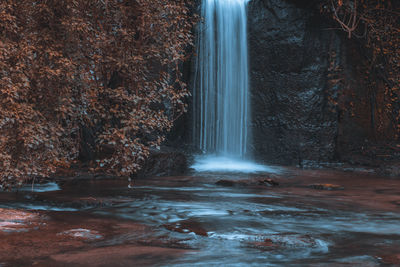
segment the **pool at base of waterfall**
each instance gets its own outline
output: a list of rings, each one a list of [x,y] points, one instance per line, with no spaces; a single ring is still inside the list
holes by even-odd
[[[194,164],[190,167],[199,172],[222,172],[227,173],[231,172],[236,173],[278,173],[281,169],[277,167],[263,165],[252,161],[238,158],[225,156],[207,155],[207,156],[204,155],[200,156],[196,156]]]

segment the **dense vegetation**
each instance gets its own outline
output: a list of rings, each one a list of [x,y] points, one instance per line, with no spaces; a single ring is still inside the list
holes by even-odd
[[[173,123],[186,109],[184,100],[189,94],[181,74],[181,63],[186,59],[188,46],[192,45],[192,31],[194,16],[190,13],[191,0],[138,0],[132,1],[110,0],[67,0],[63,1],[1,0],[0,8],[0,185],[5,188],[21,184],[32,178],[50,176],[59,168],[68,168],[73,162],[88,161],[93,170],[126,176],[136,172],[149,153],[149,148],[159,146]],[[394,0],[319,0],[321,11],[331,17],[338,27],[346,32],[348,37],[358,41],[365,57],[360,63],[371,102],[371,126],[378,136],[390,127],[394,140],[400,137],[400,37],[399,4]],[[354,103],[350,101],[340,108],[350,110]]]
[[[189,93],[181,78],[180,65],[185,59],[185,52],[192,43],[192,18],[188,0],[141,0],[131,1],[109,0],[67,0],[63,1],[1,0],[0,6],[0,185],[5,188],[21,184],[29,179],[48,176],[61,167],[66,167],[83,157],[92,160],[93,169],[109,172],[118,175],[129,175],[136,171],[149,152],[149,148],[159,146],[173,122],[186,108],[183,100]]]

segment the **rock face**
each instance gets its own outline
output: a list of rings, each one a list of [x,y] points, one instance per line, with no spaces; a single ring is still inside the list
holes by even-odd
[[[396,139],[393,129],[384,113],[385,106],[384,91],[379,88],[373,93],[368,87],[364,79],[366,68],[366,52],[362,43],[354,38],[349,41],[344,31],[334,30],[339,26],[327,16],[320,12],[318,1],[276,0],[250,0],[248,6],[248,36],[251,98],[250,153],[258,160],[267,163],[306,166],[316,166],[320,163],[336,161],[360,165],[380,166],[400,163],[400,145]],[[176,147],[192,153],[197,153],[191,139],[193,126],[191,111],[193,107],[188,107],[189,113],[180,119],[168,138],[169,146]],[[194,65],[186,64],[185,79],[191,84],[189,76],[193,79]]]
[[[141,170],[137,174],[138,177],[157,176],[171,176],[182,175],[186,172],[188,168],[188,164],[186,155],[180,151],[167,147],[163,147],[159,150],[151,150],[150,154]]]
[[[360,165],[383,165],[389,162],[395,163],[400,161],[400,146],[389,117],[382,111],[386,109],[384,87],[377,79],[373,93],[368,87],[364,78],[366,74],[368,53],[362,40],[353,39],[348,40],[343,31],[333,29],[338,26],[319,11],[318,1],[272,0],[250,0],[248,10],[248,16],[252,119],[251,129],[253,145],[251,151],[257,159],[270,163],[304,166],[314,162],[340,161]]]
[[[337,90],[336,86],[330,86],[328,76],[336,64],[341,52],[341,40],[334,31],[330,30],[317,9],[314,10],[315,5],[309,2],[309,6],[302,6],[294,3],[300,1],[266,0],[253,0],[249,2],[248,13],[249,42],[252,112],[252,123],[251,128],[253,141],[252,152],[258,158],[271,163],[286,164],[301,164],[305,160],[312,160],[321,161],[332,160],[335,155],[336,139],[338,126],[337,113],[330,101],[335,95]]]

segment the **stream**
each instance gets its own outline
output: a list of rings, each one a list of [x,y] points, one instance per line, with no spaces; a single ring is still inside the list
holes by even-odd
[[[0,192],[0,266],[218,266],[400,266],[400,180],[378,177],[366,172],[348,172],[328,170],[311,170],[283,169],[279,174],[195,173],[191,176],[169,177],[157,177],[135,180],[132,188],[128,188],[126,180],[94,179],[66,179],[45,185],[24,188],[18,192]],[[271,179],[280,185],[265,184],[264,179]]]

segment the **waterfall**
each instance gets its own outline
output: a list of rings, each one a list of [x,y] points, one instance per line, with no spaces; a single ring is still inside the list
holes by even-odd
[[[195,86],[193,93],[194,121],[194,141],[204,153],[214,153],[218,155],[243,158],[247,151],[249,113],[248,100],[249,89],[248,66],[246,8],[247,0],[203,0],[201,14],[203,19],[199,26],[197,60]]]
[[[248,154],[248,124],[250,120],[249,103],[249,91],[246,7],[248,0],[203,0],[201,13],[202,19],[199,27],[195,81],[193,93],[193,116],[194,127],[193,136],[195,144],[202,150],[205,156],[198,156],[192,166],[198,172],[278,172],[278,169],[269,167],[244,160]]]

